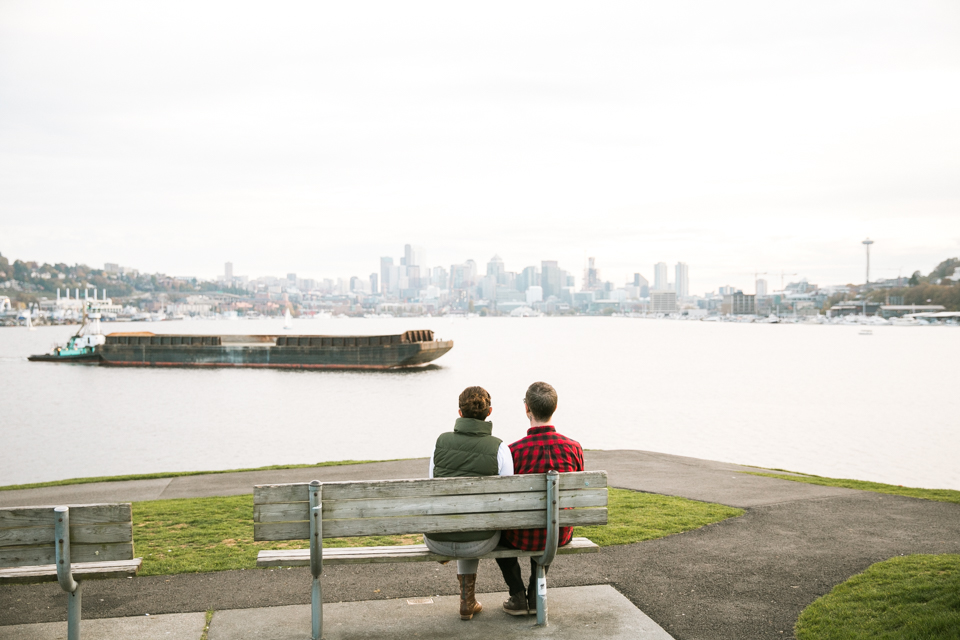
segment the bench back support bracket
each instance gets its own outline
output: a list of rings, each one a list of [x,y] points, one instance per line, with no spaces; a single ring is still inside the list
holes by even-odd
[[[317,480],[310,482],[309,491],[310,519],[310,562],[312,577],[311,604],[312,634],[313,640],[321,640],[323,621],[322,602],[322,588],[320,579],[322,574],[322,484]]]

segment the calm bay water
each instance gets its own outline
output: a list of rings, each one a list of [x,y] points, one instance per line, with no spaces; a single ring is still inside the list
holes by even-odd
[[[27,362],[26,357],[66,340],[76,327],[0,328],[0,485],[99,475],[230,468],[349,459],[385,459],[428,456],[438,433],[453,427],[459,391],[477,383],[492,392],[494,434],[509,442],[526,434],[521,398],[529,382],[545,379],[558,389],[560,401],[554,424],[589,449],[640,449],[811,473],[925,487],[960,489],[960,396],[956,366],[960,361],[960,330],[953,327],[874,327],[872,336],[861,336],[857,326],[755,325],[580,317],[576,318],[376,319],[295,320],[293,332],[282,332],[282,320],[156,323],[105,325],[105,331],[149,330],[158,333],[384,334],[426,328],[455,341],[455,348],[430,369],[393,372],[338,372],[235,369],[125,369]]]

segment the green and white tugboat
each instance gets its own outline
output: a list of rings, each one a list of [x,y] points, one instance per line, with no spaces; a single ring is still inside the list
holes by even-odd
[[[66,345],[54,347],[53,351],[49,354],[32,355],[27,358],[31,361],[62,362],[76,362],[92,364],[99,364],[101,359],[100,348],[106,343],[106,338],[101,332],[99,313],[92,313],[88,316],[85,310],[82,324],[76,334],[69,339]]]

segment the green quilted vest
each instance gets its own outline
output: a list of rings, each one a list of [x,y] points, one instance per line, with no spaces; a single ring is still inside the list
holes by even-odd
[[[434,453],[434,477],[457,477],[498,475],[498,468],[497,454],[502,441],[491,435],[493,426],[491,422],[468,418],[457,418],[453,432],[443,433],[438,437]],[[472,532],[438,533],[429,535],[432,540],[463,542],[481,540],[491,537],[496,531],[476,531]]]

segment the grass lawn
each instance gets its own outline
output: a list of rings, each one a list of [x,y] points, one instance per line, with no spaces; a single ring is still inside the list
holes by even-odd
[[[144,558],[140,576],[255,568],[257,554],[261,549],[304,548],[309,546],[307,541],[271,542],[253,542],[252,494],[239,496],[145,501],[133,504],[133,526],[136,555]],[[609,525],[575,528],[575,535],[588,537],[602,546],[624,544],[661,537],[694,529],[742,514],[742,510],[714,504],[619,489],[609,489]],[[325,539],[324,546],[329,547],[417,544],[422,542],[420,535]]]
[[[943,640],[960,638],[960,555],[915,555],[898,557],[872,565],[865,571],[837,586],[829,593],[815,601],[801,613],[795,627],[796,639],[801,640]]]
[[[376,461],[372,460],[354,460],[334,461],[311,464],[274,465],[255,468],[247,468],[213,471],[162,472],[143,474],[78,478],[25,484],[0,486],[0,491],[39,488],[46,487],[106,482],[167,478],[255,471],[306,468],[361,464],[373,462],[386,462],[398,460],[397,459]]]
[[[960,504],[960,491],[945,489],[927,489],[907,487],[859,480],[830,478],[804,474],[792,475],[764,472],[744,472],[750,475],[776,478],[798,482],[827,486],[847,488],[930,500]]]

